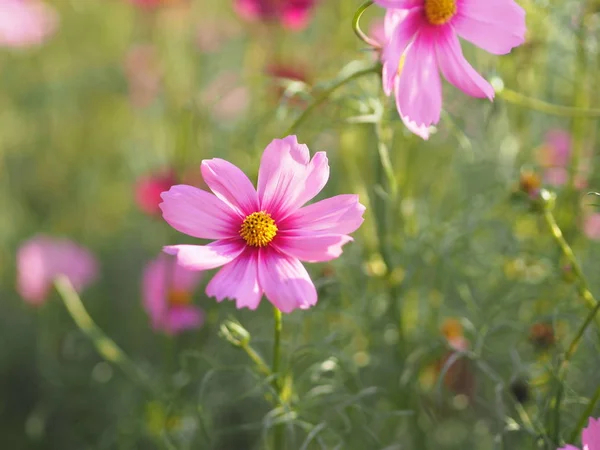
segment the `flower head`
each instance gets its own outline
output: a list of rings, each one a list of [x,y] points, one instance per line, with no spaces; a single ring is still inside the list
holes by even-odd
[[[149,215],[159,215],[161,211],[159,205],[161,202],[161,193],[166,191],[177,182],[173,171],[167,171],[165,172],[152,174],[144,176],[137,180],[135,188],[135,195],[136,201],[140,210]]]
[[[142,284],[143,298],[143,304],[151,319],[152,325],[155,330],[164,332],[168,334],[176,334],[183,331],[200,327],[204,320],[204,315],[200,308],[192,304],[192,295],[193,291],[201,279],[203,273],[196,271],[191,271],[179,265],[176,259],[168,255],[162,254],[148,263],[144,271]]]
[[[47,5],[37,0],[2,0],[0,3],[0,46],[19,48],[23,48],[38,45],[47,40],[56,30],[58,26],[58,16],[54,9]]]
[[[76,290],[80,292],[97,278],[98,266],[95,258],[89,251],[66,239],[58,239],[42,235],[38,235],[25,242],[19,249],[17,253],[17,290],[24,300],[35,305],[40,305],[46,300],[50,289],[55,278],[61,275],[66,276]]]
[[[507,54],[513,48],[523,43],[525,32],[525,11],[513,0],[374,0],[377,4],[387,8],[384,31],[386,41],[382,43],[383,87],[387,95],[394,93],[399,114],[409,129],[424,138],[428,137],[428,127],[439,121],[442,107],[442,87],[439,71],[443,74],[447,81],[473,97],[494,99],[494,89],[464,58],[458,36],[493,54]]]
[[[583,450],[600,450],[600,419],[595,419],[590,417],[588,424],[589,425],[582,430],[582,440]],[[580,450],[576,447],[571,445],[567,445],[556,450]]]
[[[317,0],[235,0],[235,8],[239,15],[244,18],[251,21],[261,20],[262,21],[278,21],[286,28],[293,30],[299,30],[305,28],[310,18],[310,13]]]
[[[191,270],[206,270],[223,266],[208,284],[206,293],[220,301],[226,298],[235,299],[237,307],[257,308],[264,293],[268,300],[283,312],[288,313],[298,308],[306,309],[317,303],[316,289],[301,261],[310,262],[330,261],[342,255],[342,246],[353,239],[347,234],[354,232],[363,221],[364,206],[359,203],[357,195],[341,195],[304,206],[322,190],[329,177],[328,161],[324,152],[317,152],[311,160],[307,146],[299,144],[295,136],[289,136],[283,139],[277,139],[267,146],[262,156],[256,189],[241,170],[227,161],[218,158],[202,161],[201,171],[205,181],[215,195],[187,185],[175,185],[167,192],[162,194],[163,202],[160,206],[166,221],[177,230],[197,238],[215,240],[207,245],[177,245],[165,247],[165,252],[175,255],[182,266]]]

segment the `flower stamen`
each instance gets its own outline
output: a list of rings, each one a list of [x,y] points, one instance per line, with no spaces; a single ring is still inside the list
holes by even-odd
[[[263,247],[269,244],[277,234],[278,229],[270,214],[263,211],[255,212],[246,217],[241,226],[239,233],[249,246],[256,247]]]
[[[425,0],[425,12],[428,22],[434,25],[443,25],[450,21],[457,11],[456,0]]]
[[[192,303],[192,299],[190,293],[186,291],[180,290],[171,290],[167,296],[167,301],[170,307],[175,307],[186,306]]]

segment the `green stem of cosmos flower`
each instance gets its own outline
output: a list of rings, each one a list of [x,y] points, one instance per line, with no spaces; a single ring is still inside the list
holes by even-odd
[[[303,111],[287,130],[284,136],[287,136],[295,133],[298,127],[305,121],[315,108],[316,108],[324,102],[338,89],[351,81],[372,73],[379,73],[380,69],[379,64],[366,69],[352,73],[352,74],[340,80],[321,93],[318,97],[316,97],[310,105]]]
[[[528,97],[518,92],[505,88],[504,88],[496,92],[497,96],[510,103],[547,114],[564,117],[600,117],[600,109],[573,107],[553,104],[539,99]]]
[[[370,46],[375,48],[379,48],[380,44],[367,36],[360,28],[360,20],[362,15],[367,8],[371,6],[374,2],[371,0],[367,0],[358,8],[353,17],[352,23],[352,27],[354,31],[358,38]]]
[[[587,421],[593,412],[597,404],[600,399],[600,384],[596,389],[588,405],[583,412],[580,417],[569,438],[569,442],[575,442],[580,434]]]
[[[274,317],[274,334],[273,353],[272,370],[271,370],[273,377],[273,388],[277,395],[277,402],[281,397],[283,382],[280,371],[281,355],[281,343],[282,321],[282,313],[277,307],[273,307]],[[284,449],[284,430],[282,424],[277,424],[274,429],[274,450]]]
[[[578,280],[579,287],[579,292],[581,296],[591,308],[591,310],[568,347],[562,359],[557,375],[558,386],[553,408],[553,421],[554,441],[559,443],[560,437],[560,422],[561,404],[564,391],[564,383],[569,362],[576,350],[590,324],[594,321],[600,308],[600,304],[594,297],[590,290],[589,285],[581,267],[575,256],[574,252],[564,237],[562,232],[552,212],[552,203],[550,193],[546,191],[542,191],[541,196],[544,206],[544,219],[554,239],[561,250],[563,255],[569,263],[574,273]]]
[[[142,386],[157,397],[161,396],[157,389],[143,371],[127,356],[125,352],[98,327],[89,315],[76,291],[67,277],[63,276],[59,276],[54,282],[56,289],[63,301],[67,310],[80,330],[91,340],[99,354],[107,361],[114,364],[122,369],[124,373],[130,377],[133,381]]]

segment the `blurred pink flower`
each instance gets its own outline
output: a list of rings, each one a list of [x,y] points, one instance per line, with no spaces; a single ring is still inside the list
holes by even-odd
[[[600,419],[595,419],[590,417],[589,419],[588,426],[582,430],[582,440],[583,450],[600,450]],[[578,448],[572,445],[567,445],[558,449],[559,450],[579,450]]]
[[[547,132],[543,144],[536,150],[536,158],[541,167],[544,168],[543,177],[545,183],[552,186],[561,186],[567,184],[569,177],[569,166],[571,161],[572,145],[571,136],[567,131],[560,129],[552,129]],[[575,176],[575,187],[578,189],[584,189],[587,185],[587,175],[589,168],[586,162],[582,161],[578,172]]]
[[[238,14],[245,19],[252,21],[260,20],[265,21],[278,21],[285,27],[292,30],[299,30],[306,27],[310,19],[311,11],[315,5],[316,0],[235,0],[234,7]]]
[[[154,330],[164,332],[168,334],[176,334],[183,331],[200,327],[204,321],[203,311],[198,307],[192,304],[192,294],[202,277],[202,272],[187,270],[177,263],[176,259],[168,255],[162,254],[155,259],[149,262],[144,271],[142,284],[143,298],[143,305],[151,319]]]
[[[153,46],[144,44],[142,45],[136,45],[130,48],[125,58],[124,65],[125,73],[127,78],[131,103],[136,107],[143,108],[149,106],[157,96],[160,91],[161,74],[157,57]]]
[[[214,53],[220,50],[223,45],[240,34],[241,30],[240,24],[234,20],[226,21],[215,18],[206,18],[197,25],[195,42],[199,50],[205,53]]]
[[[98,272],[98,266],[95,257],[86,249],[77,245],[70,240],[54,238],[43,235],[37,235],[22,244],[17,253],[17,290],[24,300],[34,305],[39,305],[44,303],[52,286],[54,279],[60,275],[68,277],[74,288],[80,292],[97,278]]]
[[[161,202],[161,193],[166,191],[177,182],[175,173],[171,170],[140,177],[137,181],[135,188],[135,196],[137,204],[141,211],[149,215],[160,215],[161,211],[159,205]]]
[[[58,15],[54,9],[47,5],[37,0],[0,0],[0,46],[23,48],[41,44],[49,38],[57,29],[59,20]]]
[[[240,75],[233,71],[223,71],[214,78],[203,90],[200,96],[201,103],[208,106],[215,118],[223,122],[235,120],[245,111],[249,104],[250,100],[250,94],[248,89],[242,83]]]
[[[382,56],[383,70],[382,74],[384,91],[388,95],[395,94],[397,109],[404,122],[408,124],[411,131],[418,130],[417,134],[426,139],[426,129],[439,121],[442,107],[442,85],[439,72],[452,84],[470,96],[494,99],[494,89],[464,58],[458,36],[493,54],[505,54],[524,42],[526,28],[525,21],[525,11],[513,0],[489,0],[485,1],[469,0],[374,0],[377,4],[387,8],[385,21],[385,35],[387,39],[383,46]]]
[[[317,303],[317,291],[301,261],[310,262],[330,261],[342,255],[342,246],[353,239],[347,234],[354,232],[363,222],[364,206],[360,204],[356,195],[341,195],[302,207],[322,190],[329,178],[329,166],[325,152],[317,152],[311,161],[308,147],[299,143],[294,135],[271,142],[264,151],[259,170],[257,191],[242,170],[227,161],[218,158],[202,161],[201,170],[205,181],[215,195],[186,185],[177,185],[162,195],[163,200],[161,207],[165,220],[176,230],[200,239],[216,240],[208,245],[177,245],[165,247],[165,252],[176,255],[180,264],[191,270],[206,270],[224,266],[212,279],[206,289],[207,295],[216,297],[219,302],[226,298],[235,299],[237,308],[257,309],[264,292],[269,301],[283,312],[288,313],[298,308],[307,309]]]
[[[600,240],[600,213],[591,213],[585,217],[583,227],[584,234],[590,239],[595,240]]]

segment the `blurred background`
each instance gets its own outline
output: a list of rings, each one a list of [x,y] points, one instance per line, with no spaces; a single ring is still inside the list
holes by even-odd
[[[597,1],[521,0],[527,13],[527,43],[501,58],[462,43],[468,59],[500,91],[494,103],[471,98],[445,84],[443,119],[428,142],[407,132],[391,101],[383,95],[377,74],[344,85],[313,111],[295,133],[312,151],[327,151],[331,168],[330,182],[320,197],[356,192],[367,207],[366,220],[339,260],[308,267],[320,293],[317,307],[284,316],[284,364],[289,370],[289,411],[272,407],[267,380],[253,369],[248,355],[219,335],[223,320],[237,320],[250,333],[252,346],[270,364],[273,315],[265,299],[257,311],[235,310],[235,304],[207,298],[203,290],[212,274],[205,274],[194,283],[193,305],[202,317],[186,330],[162,328],[144,298],[143,273],[165,245],[195,242],[167,226],[157,208],[159,193],[179,182],[205,188],[199,170],[200,160],[217,156],[233,162],[255,180],[261,151],[272,139],[282,137],[296,117],[340,77],[377,63],[377,54],[354,36],[350,22],[361,1],[310,0],[294,11],[253,9],[251,0],[0,0],[0,447],[8,449],[266,449],[274,426],[284,423],[288,449],[474,449],[557,448],[540,436],[552,423],[551,395],[556,391],[557,361],[589,310],[575,289],[573,275],[534,204],[541,186],[557,194],[555,216],[592,282],[592,291],[600,292],[596,268],[600,222],[590,191],[598,189],[596,133],[597,125],[600,8]],[[43,279],[49,268],[74,265],[79,268],[81,301],[99,327],[119,345],[155,387],[150,389],[100,356],[87,336],[75,325],[59,295]],[[596,388],[599,359],[597,328],[589,327],[564,385],[562,424],[570,431]],[[379,143],[388,145],[396,191],[392,194],[379,160]],[[361,21],[366,32],[379,26],[384,10],[373,5]],[[528,101],[528,97],[577,109],[556,109]]]

